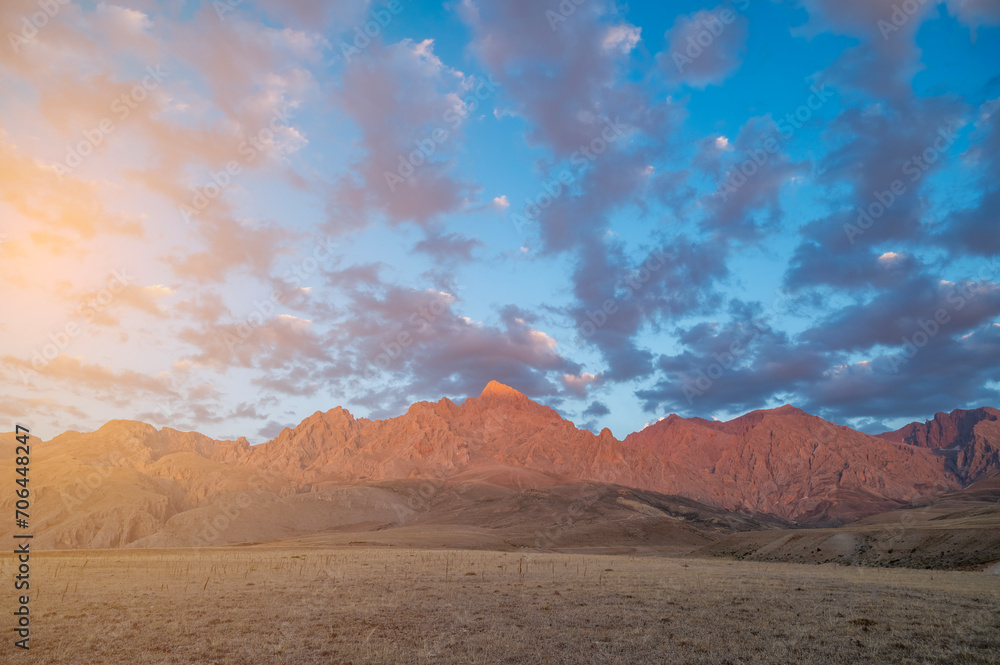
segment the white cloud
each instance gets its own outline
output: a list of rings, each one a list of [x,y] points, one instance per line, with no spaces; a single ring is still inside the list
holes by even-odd
[[[611,50],[618,49],[626,54],[632,51],[641,38],[641,28],[631,25],[625,24],[611,27],[605,36],[602,45],[605,50]]]
[[[568,374],[563,374],[562,381],[567,390],[581,397],[586,394],[587,387],[595,382],[598,377],[590,373],[582,373],[578,375]]]

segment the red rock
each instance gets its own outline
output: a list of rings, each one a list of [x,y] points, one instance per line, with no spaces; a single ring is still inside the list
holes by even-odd
[[[670,416],[619,441],[606,429],[596,436],[509,387],[492,381],[479,395],[458,404],[448,399],[413,404],[404,415],[386,420],[357,419],[343,407],[316,413],[264,444],[250,447],[245,439],[218,442],[202,435],[126,421],[112,421],[93,434],[70,432],[40,446],[52,467],[66,472],[52,479],[54,492],[68,479],[94,474],[93,469],[114,468],[104,483],[99,508],[78,531],[52,532],[58,542],[90,542],[101,515],[118,508],[113,496],[133,497],[140,509],[115,532],[106,529],[96,542],[119,543],[144,534],[180,512],[197,509],[243,492],[275,498],[296,494],[322,483],[355,484],[423,478],[439,480],[466,477],[551,479],[552,484],[592,481],[681,496],[721,508],[814,525],[844,523],[959,488],[998,469],[997,444],[1000,439],[1000,412],[990,409],[936,415],[934,420],[875,437],[832,424],[788,405],[776,409],[755,411],[726,422]],[[73,520],[85,518],[77,508]]]
[[[683,496],[727,509],[771,515],[812,524],[840,523],[897,507],[925,495],[959,488],[957,480],[933,452],[881,439],[829,423],[791,406],[753,412],[725,423],[673,415],[618,442],[607,429],[598,437],[561,418],[554,410],[534,402],[510,387],[492,381],[479,396],[457,405],[449,400],[415,403],[404,416],[381,421],[357,420],[341,409],[315,414],[269,443],[254,447],[241,463],[279,472],[304,483],[381,481],[417,477],[446,477],[481,467],[521,467],[563,478],[599,481]]]
[[[1000,411],[989,406],[970,410],[955,410],[950,413],[938,412],[932,420],[921,423],[914,422],[896,431],[879,434],[880,438],[932,450],[946,460],[948,470],[955,474],[963,485],[1000,472]]]

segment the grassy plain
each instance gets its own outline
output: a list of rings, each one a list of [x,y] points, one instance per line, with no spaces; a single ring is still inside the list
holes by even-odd
[[[1000,663],[1000,575],[979,571],[939,571],[747,562],[716,559],[417,549],[357,545],[337,548],[267,547],[149,550],[58,551],[32,555],[32,631],[30,661],[54,665],[106,663],[124,664],[389,663],[518,663],[731,663]],[[13,648],[10,636],[0,650],[0,663],[30,662]],[[2,557],[4,578],[11,576],[12,556]]]

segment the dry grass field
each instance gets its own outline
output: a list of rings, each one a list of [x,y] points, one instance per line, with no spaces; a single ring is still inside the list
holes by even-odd
[[[8,638],[0,651],[0,662],[146,664],[361,663],[538,663],[1000,663],[1000,575],[979,571],[953,572],[763,563],[708,559],[416,549],[356,545],[338,548],[278,547],[50,552],[32,555],[32,650],[16,654]],[[12,556],[2,558],[4,578],[11,574]]]

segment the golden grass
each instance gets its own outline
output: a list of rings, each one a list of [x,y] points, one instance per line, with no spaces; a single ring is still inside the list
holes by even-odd
[[[640,663],[1000,663],[1000,576],[988,573],[872,569],[668,558],[354,547],[328,549],[257,547],[195,550],[75,551],[32,554],[32,662],[56,665],[76,663],[140,664],[361,663]],[[0,649],[0,662],[15,662],[10,637]],[[12,557],[2,557],[4,578],[11,574]]]

